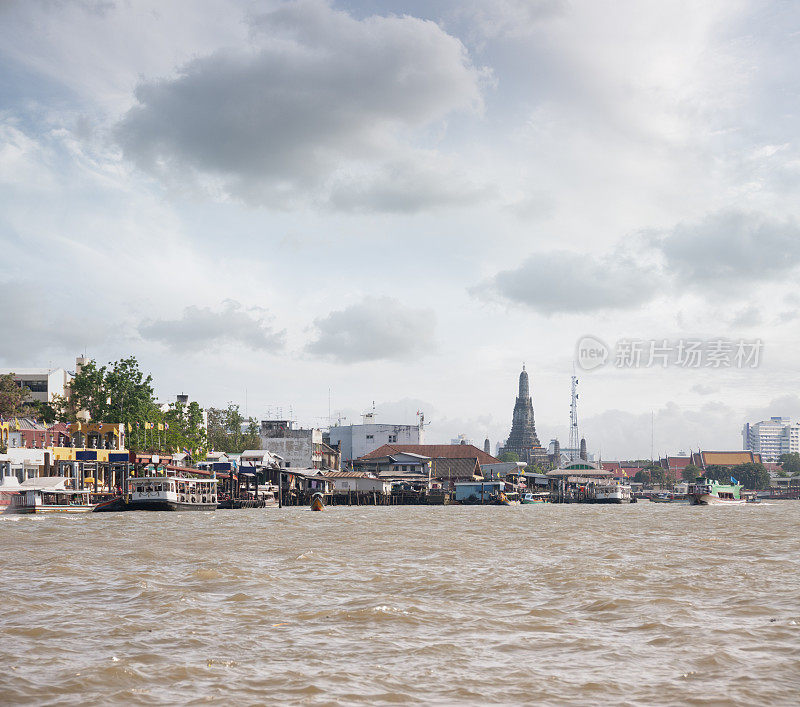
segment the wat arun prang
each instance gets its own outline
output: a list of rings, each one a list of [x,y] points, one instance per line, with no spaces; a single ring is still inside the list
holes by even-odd
[[[519,391],[514,407],[512,427],[510,434],[505,444],[500,450],[500,454],[511,452],[516,454],[522,462],[529,463],[547,460],[547,451],[541,447],[535,428],[534,413],[530,393],[528,376],[523,363],[523,369],[519,377]]]

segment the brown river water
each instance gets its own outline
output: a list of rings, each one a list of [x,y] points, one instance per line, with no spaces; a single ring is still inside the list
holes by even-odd
[[[785,501],[734,507],[697,507],[644,503],[627,506],[539,505],[513,507],[335,507],[318,514],[298,508],[182,513],[122,513],[63,517],[0,516],[5,561],[0,581],[0,702],[50,704],[116,703],[353,704],[416,703],[463,704],[799,704],[800,696],[800,502]]]

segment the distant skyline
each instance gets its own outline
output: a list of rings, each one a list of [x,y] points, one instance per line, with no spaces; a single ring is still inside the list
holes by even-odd
[[[235,402],[257,418],[280,407],[305,425],[320,424],[340,414],[355,422],[375,404],[379,421],[414,424],[417,410],[426,412],[428,440],[446,442],[460,434],[494,445],[508,436],[521,363],[527,363],[539,439],[568,438],[570,380],[578,340],[760,339],[764,348],[757,368],[601,367],[580,376],[579,420],[590,451],[607,459],[650,456],[652,416],[655,454],[703,448],[742,448],[742,423],[779,415],[800,418],[797,277],[800,266],[800,144],[797,137],[800,80],[800,7],[785,2],[623,2],[543,0],[337,1],[220,1],[8,0],[0,5],[0,294],[0,367],[71,367],[82,352],[102,363],[135,354],[165,401],[184,391],[206,407]]]

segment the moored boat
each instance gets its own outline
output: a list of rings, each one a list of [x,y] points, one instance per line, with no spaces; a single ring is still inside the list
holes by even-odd
[[[315,493],[312,498],[310,508],[313,511],[322,511],[324,508],[323,497],[321,493]]]
[[[212,472],[194,468],[152,464],[125,479],[125,493],[121,496],[99,504],[93,509],[97,512],[128,511],[135,510],[158,511],[203,511],[216,510],[218,504],[216,475]]]
[[[154,476],[133,478],[129,479],[129,497],[126,502],[127,510],[175,511],[212,510],[217,509],[217,478],[192,478],[186,475],[176,474],[172,476]]]
[[[716,480],[700,478],[696,482],[689,485],[687,496],[691,505],[741,505],[746,502],[741,493],[742,486],[738,483],[722,484]]]
[[[71,514],[92,512],[99,503],[108,500],[111,495],[93,493],[88,490],[75,490],[65,487],[71,479],[64,477],[39,477],[24,481],[19,486],[16,493],[10,498],[10,502],[4,513],[11,514],[44,514],[67,513]]]
[[[631,487],[615,481],[613,482],[603,483],[597,487],[594,502],[608,504],[622,504],[631,502]]]

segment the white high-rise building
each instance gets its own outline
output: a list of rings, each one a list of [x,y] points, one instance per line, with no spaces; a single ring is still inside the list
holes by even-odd
[[[759,453],[763,462],[777,462],[782,454],[800,451],[800,423],[792,423],[788,417],[771,417],[770,419],[751,424],[746,422],[742,431],[744,449]]]

